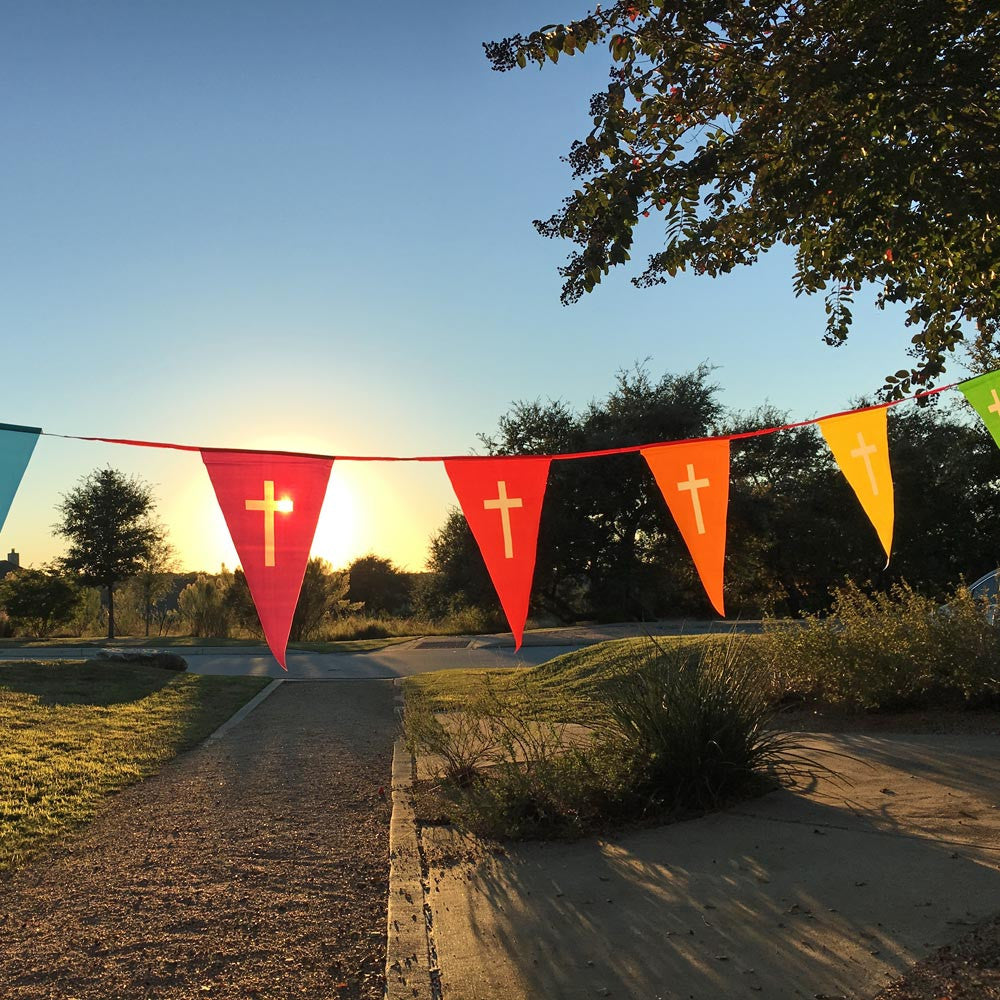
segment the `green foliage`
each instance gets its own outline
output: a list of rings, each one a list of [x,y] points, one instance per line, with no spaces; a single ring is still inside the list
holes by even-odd
[[[1000,12],[985,0],[946,4],[925,0],[902,5],[836,0],[826,2],[707,0],[621,1],[574,21],[485,45],[495,70],[552,62],[604,42],[610,55],[609,85],[590,100],[593,129],[570,148],[569,161],[580,184],[551,219],[534,223],[543,235],[572,240],[577,246],[564,269],[563,302],[572,302],[595,287],[611,268],[629,260],[634,231],[644,217],[659,216],[665,243],[634,281],[639,287],[660,283],[688,268],[713,277],[752,263],[776,243],[796,248],[795,293],[826,292],[827,343],[842,344],[851,326],[853,298],[866,282],[878,282],[878,307],[899,303],[904,307],[916,365],[886,377],[887,386],[900,394],[933,380],[970,323],[989,340],[1000,320],[996,192],[1000,186]]]
[[[828,608],[831,588],[848,575],[880,589],[906,578],[922,593],[940,597],[965,573],[975,576],[991,567],[1000,552],[1000,521],[994,516],[1000,487],[1000,453],[980,421],[967,420],[967,407],[902,405],[890,411],[889,432],[897,511],[893,559],[888,569],[869,522],[814,425],[733,442],[725,577],[728,614],[754,618],[764,613],[800,614]],[[564,619],[616,620],[712,614],[688,554],[642,457],[628,455],[553,464],[541,522],[531,610]],[[787,423],[788,415],[766,406],[747,413],[725,414],[705,368],[654,381],[644,369],[621,373],[607,398],[574,415],[561,403],[516,403],[499,421],[497,434],[482,438],[491,454],[525,454],[596,449],[719,433],[734,434]],[[416,585],[415,607],[424,616],[441,616],[462,607],[479,607],[498,617],[500,608],[477,546],[460,511],[453,509],[431,544],[431,574]]]
[[[553,463],[541,520],[531,609],[565,620],[595,616],[607,620],[646,618],[662,613],[708,612],[708,605],[659,492],[640,454]],[[513,455],[594,450],[706,435],[722,414],[707,365],[680,375],[665,374],[655,381],[642,365],[616,375],[614,387],[604,400],[592,402],[582,413],[573,413],[561,402],[516,403],[498,422],[498,433],[481,437],[490,455]],[[438,574],[439,586],[465,604],[499,611],[499,606],[477,547],[459,511],[453,511],[431,545],[430,568]]]
[[[78,599],[69,626],[72,635],[79,637],[88,636],[95,636],[106,631],[107,625],[99,588],[93,587],[80,587]]]
[[[11,624],[17,631],[38,637],[48,635],[52,629],[71,620],[79,599],[78,589],[73,583],[52,569],[19,568],[6,576],[0,583],[0,605],[5,611]]]
[[[575,653],[547,671],[482,672],[465,694],[441,703],[443,677],[431,685],[416,677],[407,683],[406,737],[413,751],[440,759],[443,781],[438,791],[452,820],[480,834],[497,837],[566,836],[637,818],[675,816],[720,805],[766,788],[773,766],[797,762],[792,739],[770,728],[769,688],[762,684],[760,662],[745,656],[741,640],[659,644],[648,640],[605,644],[587,652],[585,664]]]
[[[356,559],[348,566],[349,582],[348,600],[363,605],[365,611],[374,615],[384,614],[395,615],[404,614],[410,609],[411,585],[410,575],[398,569],[391,560],[370,553]]]
[[[254,638],[263,638],[263,630],[242,569],[238,567],[234,571],[225,591],[223,602],[230,621],[239,631]]]
[[[117,470],[109,468],[96,471],[84,477],[76,488],[64,496],[58,508],[60,520],[53,530],[69,540],[69,549],[62,562],[66,569],[76,574],[83,584],[106,587],[108,600],[108,639],[114,638],[114,589],[116,584],[141,572],[163,536],[163,530],[153,518],[155,504],[151,486],[136,478],[125,476]]]
[[[868,595],[850,581],[836,591],[832,610],[827,618],[810,617],[803,623],[769,621],[756,646],[762,664],[773,674],[775,688],[798,698],[814,698],[830,704],[866,709],[888,709],[972,706],[995,702],[1000,694],[1000,636],[966,588],[959,588],[944,609],[902,583],[894,585],[890,592]]]
[[[358,605],[352,605],[348,598],[350,579],[346,571],[333,569],[327,561],[320,558],[312,558],[307,564],[300,594],[291,626],[290,641],[302,641],[319,635],[324,627],[344,613],[359,610]]]
[[[649,639],[653,648],[632,653],[641,660],[618,671],[615,682],[604,690],[609,711],[635,770],[638,789],[654,801],[670,808],[712,808],[734,795],[744,794],[758,786],[793,746],[788,736],[772,726],[771,688],[762,682],[760,664],[747,653],[747,637],[733,636],[726,640],[693,646],[663,645]]]
[[[193,636],[200,637],[227,638],[230,634],[232,619],[227,597],[233,583],[233,576],[224,569],[216,576],[200,574],[195,581],[185,587],[178,596],[178,610],[182,620]]]

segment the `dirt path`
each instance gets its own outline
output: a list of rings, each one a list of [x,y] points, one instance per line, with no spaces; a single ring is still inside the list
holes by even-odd
[[[119,794],[73,847],[0,882],[0,997],[20,1000],[134,998],[345,998],[383,997],[389,806],[378,796],[380,786],[388,786],[395,727],[392,684],[383,680],[285,684],[222,740],[180,757],[155,777]]]

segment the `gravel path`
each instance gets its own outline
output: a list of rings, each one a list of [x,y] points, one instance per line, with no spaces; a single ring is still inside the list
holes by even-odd
[[[381,786],[388,788],[395,728],[392,684],[384,680],[285,684],[222,740],[179,757],[153,778],[121,792],[70,848],[0,881],[0,997],[20,1000],[134,998],[345,998],[382,998],[384,978],[389,804],[378,795]]]

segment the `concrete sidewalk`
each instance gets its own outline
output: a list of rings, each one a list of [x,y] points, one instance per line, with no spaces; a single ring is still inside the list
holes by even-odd
[[[849,754],[856,759],[824,758],[853,784],[847,787],[822,778],[698,820],[575,844],[520,844],[497,855],[445,828],[425,827],[421,832],[432,921],[431,946],[436,949],[444,1000],[628,998],[854,998],[871,997],[921,957],[964,934],[970,926],[1000,909],[1000,736],[808,737],[803,740],[816,749]]]

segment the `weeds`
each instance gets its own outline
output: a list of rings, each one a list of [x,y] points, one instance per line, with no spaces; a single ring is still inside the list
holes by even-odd
[[[793,698],[814,699],[834,705],[871,710],[942,707],[974,707],[995,703],[1000,693],[1000,642],[996,628],[988,623],[984,610],[964,587],[959,588],[944,609],[900,583],[886,593],[868,595],[851,582],[835,591],[831,613],[827,618],[810,617],[803,623],[766,622],[764,635],[757,640],[757,653],[765,669],[771,673],[773,687]]]
[[[494,678],[487,674],[459,712],[438,713],[416,685],[408,687],[406,731],[413,752],[433,755],[442,762],[438,793],[451,820],[477,834],[504,838],[571,836],[629,821],[703,811],[774,785],[773,769],[795,749],[791,738],[768,728],[769,703],[758,675],[759,662],[745,656],[745,641],[736,637],[729,641],[667,647],[652,641],[630,644],[626,655],[616,648],[613,669],[600,688],[600,703],[582,707],[578,698],[565,701],[566,717],[594,719],[590,725],[568,724],[552,717],[551,685],[526,672]]]

